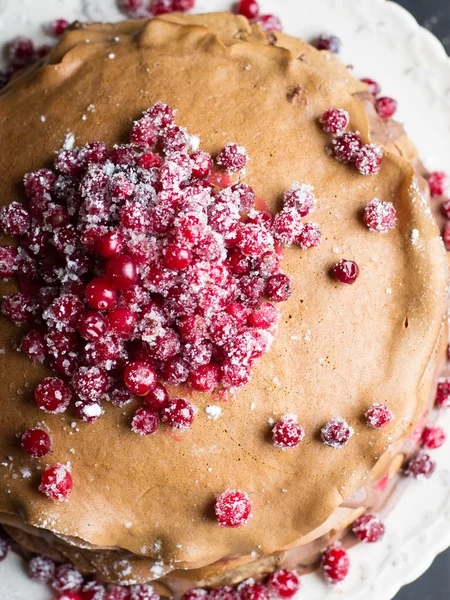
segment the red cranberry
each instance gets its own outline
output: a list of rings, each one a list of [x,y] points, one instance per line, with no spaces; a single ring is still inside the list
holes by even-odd
[[[356,167],[361,174],[366,176],[378,174],[380,172],[383,155],[383,152],[380,146],[376,144],[371,144],[369,145],[364,145],[359,152],[355,160]]]
[[[117,307],[108,313],[108,321],[110,330],[113,334],[125,339],[129,339],[131,338],[135,327],[137,323],[137,314],[127,308]]]
[[[135,145],[143,149],[151,149],[157,144],[157,129],[151,120],[145,117],[134,123],[130,136],[130,141]]]
[[[233,588],[229,586],[220,586],[209,590],[208,595],[208,600],[238,600],[238,595],[237,591]]]
[[[242,170],[246,166],[248,158],[245,148],[242,147],[235,144],[229,144],[224,147],[216,158],[216,163],[225,170],[232,174]]]
[[[30,227],[30,216],[26,208],[17,202],[13,202],[0,208],[0,226],[3,230],[5,234],[13,236],[21,236],[26,234]]]
[[[104,585],[98,582],[94,581],[89,581],[84,583],[82,587],[80,592],[82,600],[105,600],[105,595],[106,591]]]
[[[158,102],[149,109],[145,113],[155,124],[158,128],[163,128],[172,123],[175,117],[175,111],[168,106],[160,102]]]
[[[385,119],[393,117],[396,112],[397,108],[397,101],[392,98],[388,97],[381,97],[376,100],[376,106],[378,113],[380,117]]]
[[[170,399],[166,388],[163,384],[157,383],[154,389],[149,392],[143,399],[147,406],[152,409],[156,411],[160,411],[165,408],[168,404]]]
[[[31,558],[28,564],[28,573],[29,577],[41,583],[50,583],[54,579],[56,567],[54,561],[47,557],[42,555],[38,555]]]
[[[355,520],[352,527],[352,531],[360,541],[367,543],[375,543],[383,538],[385,531],[385,527],[379,515],[375,514],[365,514]]]
[[[182,320],[178,322],[178,327],[181,337],[184,342],[195,343],[204,340],[207,336],[207,327],[205,319],[199,315],[193,315],[182,318]]]
[[[28,429],[22,436],[21,441],[22,449],[33,458],[39,458],[45,456],[51,452],[52,445],[50,437],[47,432],[39,428]]]
[[[381,91],[381,87],[378,82],[370,78],[362,78],[361,80],[362,82],[367,84],[368,88],[368,91],[375,97],[379,95]]]
[[[104,410],[101,404],[98,402],[80,400],[75,402],[75,412],[77,416],[82,422],[87,423],[92,423],[96,421],[104,414]]]
[[[297,240],[301,234],[304,227],[299,212],[294,208],[289,209],[285,208],[275,216],[272,228],[274,239],[278,242],[286,246],[289,246]]]
[[[246,306],[238,302],[229,304],[226,308],[226,312],[231,316],[232,316],[238,327],[242,326],[246,323],[250,313],[250,309]]]
[[[179,337],[173,330],[169,328],[158,338],[154,346],[150,350],[150,355],[155,359],[161,361],[166,361],[178,354],[180,347]]]
[[[74,331],[84,307],[83,303],[80,299],[73,295],[64,295],[54,300],[54,301],[49,308],[45,311],[44,316],[49,326],[52,326],[59,330]]]
[[[161,417],[163,422],[168,424],[171,428],[182,430],[190,428],[194,418],[195,410],[193,405],[187,400],[180,398],[175,398],[162,410]]]
[[[322,33],[316,42],[316,48],[319,50],[325,50],[334,53],[339,53],[341,45],[341,40],[336,36],[328,34]]]
[[[131,586],[130,591],[130,600],[159,600],[160,596],[157,594],[152,586],[148,584],[140,584]]]
[[[442,408],[450,408],[450,379],[446,379],[438,383],[435,402],[437,407]]]
[[[188,381],[191,387],[195,390],[204,392],[216,389],[219,383],[219,367],[213,363],[200,366],[189,374]]]
[[[191,263],[192,259],[192,254],[190,250],[179,245],[175,244],[169,244],[166,249],[164,256],[164,263],[167,268],[177,270],[183,270],[187,268]]]
[[[142,18],[145,14],[144,4],[144,0],[118,0],[118,6],[121,11],[127,16],[131,18]]]
[[[125,229],[129,229],[137,233],[145,233],[150,229],[151,223],[151,217],[148,208],[136,202],[131,203],[126,203],[120,210],[120,220],[121,224]]]
[[[1,307],[1,312],[12,321],[16,324],[19,325],[31,320],[35,317],[38,309],[36,302],[34,298],[24,293],[19,292],[5,297],[2,302]]]
[[[0,279],[6,280],[11,278],[16,270],[16,261],[18,253],[16,248],[8,246],[0,246]]]
[[[166,361],[163,367],[162,372],[163,379],[168,383],[172,385],[179,385],[186,382],[188,377],[189,371],[189,367],[185,360],[178,356],[176,356]]]
[[[294,415],[284,415],[275,425],[272,430],[272,437],[274,445],[281,448],[294,448],[303,440],[305,433],[303,428],[298,423]]]
[[[45,359],[47,353],[46,349],[45,338],[43,332],[38,330],[31,330],[22,338],[20,347],[23,352],[30,358],[35,361],[42,363]]]
[[[97,246],[97,250],[98,254],[104,258],[108,259],[120,254],[123,252],[124,248],[123,238],[122,238],[121,234],[116,231],[107,233],[98,241]]]
[[[80,242],[83,248],[91,252],[95,251],[99,242],[107,231],[105,226],[92,226],[85,229],[80,238]]]
[[[69,405],[71,398],[71,391],[61,379],[49,377],[43,380],[36,388],[34,392],[34,399],[39,408],[51,414],[56,414],[64,412]]]
[[[112,585],[108,585],[106,592],[105,600],[130,600],[130,587]]]
[[[133,394],[129,390],[122,386],[115,387],[110,393],[110,398],[113,405],[121,408],[132,402],[133,398]]]
[[[221,345],[225,344],[230,338],[234,338],[237,332],[236,322],[232,315],[225,313],[219,313],[211,323],[209,330],[209,335],[211,340],[214,344]]]
[[[266,33],[270,33],[275,31],[282,32],[283,28],[281,21],[277,16],[270,14],[263,14],[265,15],[260,15],[253,21],[259,24]]]
[[[124,290],[128,289],[136,284],[138,278],[136,264],[134,260],[124,255],[119,255],[110,259],[107,264],[106,271],[106,280],[119,290]]]
[[[436,427],[430,426],[425,428],[422,434],[421,442],[423,447],[427,449],[437,449],[443,445],[446,439],[446,435],[444,431],[441,427],[435,426]]]
[[[352,285],[355,282],[359,275],[359,267],[354,261],[348,260],[343,259],[333,267],[333,275],[335,279],[344,284]]]
[[[156,16],[172,12],[172,0],[151,0],[149,10],[152,15]]]
[[[279,313],[276,307],[272,304],[268,302],[264,302],[258,306],[254,309],[249,316],[248,321],[251,326],[258,328],[265,329],[269,329],[276,324],[278,319]]]
[[[95,279],[88,284],[86,288],[86,297],[87,301],[91,307],[97,310],[109,310],[117,303],[117,292],[114,286],[104,279]]]
[[[79,156],[79,160],[83,165],[96,164],[104,164],[108,159],[110,154],[108,146],[105,142],[94,142],[88,143],[80,150]]]
[[[376,198],[367,204],[364,213],[364,221],[369,228],[370,231],[375,232],[386,233],[391,229],[395,228],[397,223],[396,209],[391,202],[385,202]]]
[[[297,240],[297,244],[303,249],[312,248],[318,246],[321,242],[321,231],[318,225],[312,222],[307,222],[309,223],[305,223],[301,231]]]
[[[168,155],[174,153],[180,153],[186,151],[190,142],[186,130],[174,124],[168,124],[160,135],[161,145],[165,154]]]
[[[69,353],[67,354],[61,354],[53,358],[51,365],[53,370],[58,374],[65,377],[72,377],[75,372],[79,366],[79,361],[77,356],[73,353]]]
[[[19,68],[31,64],[34,59],[34,45],[32,40],[23,36],[18,36],[6,44],[5,51],[7,61],[15,68]]]
[[[57,171],[62,174],[67,175],[75,176],[79,174],[81,167],[79,160],[78,154],[78,150],[60,150],[57,155],[54,161],[54,166]]]
[[[446,196],[450,190],[450,178],[445,172],[441,171],[436,171],[430,173],[427,178],[430,190],[430,194],[433,196]]]
[[[332,142],[333,149],[335,158],[339,161],[345,164],[355,162],[363,146],[363,142],[358,134],[353,132],[344,132],[336,135]]]
[[[239,14],[243,15],[249,19],[253,19],[258,16],[260,8],[258,2],[255,0],[240,0],[237,7]]]
[[[157,412],[149,408],[142,407],[138,408],[133,417],[131,424],[131,428],[133,432],[142,435],[150,435],[156,432],[159,424],[159,417]]]
[[[346,444],[352,436],[354,432],[353,428],[343,419],[339,417],[336,417],[327,422],[327,424],[321,429],[321,438],[323,443],[334,448],[339,448]]]
[[[392,412],[383,404],[374,404],[366,411],[365,416],[367,425],[368,425],[374,429],[381,429],[392,421],[394,417]]]
[[[262,584],[258,583],[242,583],[238,588],[239,600],[269,600],[270,598],[269,590]]]
[[[426,479],[430,478],[433,474],[436,468],[436,463],[431,459],[429,455],[421,451],[414,456],[410,459],[405,472],[406,476],[412,477],[416,479]]]
[[[229,360],[226,360],[221,363],[220,367],[221,383],[226,388],[239,388],[245,386],[250,379],[250,365],[236,364]]]
[[[209,154],[203,151],[193,152],[190,157],[192,162],[192,175],[197,178],[202,179],[207,177],[210,173],[212,169],[212,160]]]
[[[194,8],[195,4],[195,0],[172,0],[172,10],[175,11],[186,12]]]
[[[58,596],[56,600],[84,600],[78,594],[71,592],[66,592]]]
[[[47,467],[42,476],[39,490],[51,500],[57,502],[66,501],[70,495],[73,485],[72,475],[66,465],[58,463]],[[57,581],[56,575],[54,582]]]
[[[182,596],[182,600],[206,600],[207,596],[209,598],[207,590],[200,588],[194,588],[190,590],[189,590]]]
[[[349,557],[345,549],[337,543],[336,545],[326,550],[322,556],[321,563],[324,573],[325,578],[329,584],[333,585],[343,581],[347,577],[350,565]]]
[[[108,328],[108,322],[99,312],[93,311],[85,311],[80,316],[78,322],[78,334],[84,339],[90,341],[95,341],[103,337]]]
[[[143,169],[149,170],[153,168],[157,168],[161,167],[163,163],[163,159],[157,154],[151,153],[145,153],[140,155],[137,161],[138,166],[139,166]]]
[[[267,580],[267,587],[276,596],[283,599],[290,599],[296,594],[300,587],[300,578],[292,571],[282,569],[277,571],[276,571],[269,576]]]
[[[61,19],[56,19],[50,22],[46,28],[49,34],[53,36],[58,37],[62,36],[66,31],[69,25],[68,21],[64,19],[60,18]]]
[[[252,267],[252,263],[250,258],[242,253],[239,249],[235,249],[231,254],[228,260],[228,265],[231,273],[238,276],[245,275],[249,273]]]
[[[320,120],[324,131],[328,133],[335,134],[341,133],[345,131],[349,124],[349,116],[348,112],[342,109],[330,108],[323,114]]]
[[[249,275],[241,277],[239,284],[238,291],[239,300],[244,304],[251,306],[255,305],[262,299],[266,285],[265,281],[260,277]]]
[[[64,564],[56,567],[55,577],[52,583],[52,587],[57,591],[55,592],[62,594],[66,592],[79,592],[84,580],[84,579],[80,572],[71,564]]]
[[[138,396],[144,396],[148,394],[148,392],[155,388],[157,381],[157,377],[155,369],[149,364],[137,361],[129,364],[125,369],[123,378],[124,380],[125,387]]]
[[[26,174],[24,178],[24,184],[27,195],[32,198],[37,196],[41,196],[52,191],[56,181],[56,177],[52,170],[46,169],[40,169]]]
[[[71,381],[71,384],[74,391],[81,400],[85,402],[92,401],[92,402],[100,400],[106,393],[109,384],[107,375],[97,367],[93,366],[94,367],[82,367],[76,372]]]
[[[279,302],[286,301],[290,296],[292,292],[292,286],[291,279],[285,274],[280,273],[270,277],[267,282],[266,289],[266,293],[270,300],[275,302]]]
[[[109,158],[112,163],[116,165],[127,165],[131,166],[135,165],[136,159],[136,152],[134,148],[130,146],[125,145],[119,146],[114,147],[110,154]]]
[[[229,528],[234,528],[242,526],[246,524],[251,516],[251,503],[247,494],[239,490],[228,489],[216,498],[215,509],[216,518],[220,527]]]

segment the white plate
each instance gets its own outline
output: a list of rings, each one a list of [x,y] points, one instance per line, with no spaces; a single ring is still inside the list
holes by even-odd
[[[342,60],[353,65],[356,76],[371,76],[382,84],[384,93],[394,96],[399,102],[398,118],[406,123],[407,130],[418,145],[428,167],[450,170],[450,61],[439,41],[427,30],[420,28],[412,16],[396,4],[382,0],[319,0],[300,2],[296,0],[260,0],[265,12],[274,12],[282,18],[288,33],[309,39],[324,31],[335,33],[343,40]],[[302,590],[298,597],[310,600],[391,600],[401,586],[414,580],[427,569],[436,555],[450,545],[450,454],[445,447],[433,453],[439,464],[435,476],[427,482],[407,481],[397,493],[395,506],[387,518],[387,532],[383,542],[370,546],[358,545],[350,551],[352,566],[349,577],[340,589],[329,589],[317,573],[302,578]],[[84,20],[117,20],[121,18],[113,0],[0,0],[0,43],[18,34],[30,35],[39,42],[46,41],[40,27],[43,22],[60,17]],[[24,573],[21,560],[12,554],[0,566],[0,580],[1,600],[50,600],[53,596],[47,589],[30,581]],[[197,0],[197,12],[230,9],[231,0]],[[440,420],[450,433],[450,410],[446,415],[441,415]]]

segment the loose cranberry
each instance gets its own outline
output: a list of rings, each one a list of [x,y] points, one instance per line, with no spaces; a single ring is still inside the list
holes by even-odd
[[[42,476],[39,490],[51,500],[58,502],[66,501],[70,495],[73,485],[72,475],[66,465],[58,463],[47,467]],[[53,585],[57,580],[56,575]]]
[[[294,415],[284,415],[275,425],[272,430],[272,437],[274,445],[281,448],[293,448],[299,445],[303,439],[305,434],[304,430],[298,423]]]
[[[339,417],[336,417],[327,422],[327,424],[321,429],[321,438],[323,443],[334,448],[339,448],[345,445],[351,438],[354,432],[353,428],[343,419]]]
[[[110,283],[118,290],[124,290],[128,289],[136,284],[138,277],[136,264],[134,260],[124,255],[119,255],[110,259],[107,264],[105,278]]]
[[[375,232],[386,233],[390,230],[396,227],[397,221],[396,210],[394,206],[391,202],[385,202],[376,198],[367,204],[364,213],[364,221],[369,228],[370,231]]]
[[[217,388],[219,381],[219,367],[213,363],[200,366],[189,374],[188,382],[194,390],[205,392],[206,391],[212,391]]]
[[[352,531],[360,541],[367,543],[375,543],[383,538],[385,531],[385,527],[379,515],[375,514],[365,514],[355,520],[352,527]]]
[[[192,175],[197,178],[202,179],[207,177],[210,173],[212,169],[212,160],[209,154],[202,151],[198,151],[193,153],[190,157],[192,162]]]
[[[114,307],[117,301],[117,292],[114,286],[109,283],[106,279],[95,279],[88,284],[86,288],[86,297],[87,301],[91,307],[97,310],[108,310]]]
[[[174,122],[175,115],[175,111],[167,105],[160,102],[157,103],[147,110],[145,114],[153,121],[158,128],[164,128]]]
[[[137,323],[137,314],[127,308],[117,307],[108,313],[108,322],[111,333],[125,339],[130,339]]]
[[[255,0],[240,0],[237,7],[239,14],[243,15],[249,19],[253,19],[258,16],[260,8],[258,2]]]
[[[61,19],[56,19],[50,22],[46,28],[49,34],[58,37],[62,36],[66,31],[69,25],[68,21],[64,19],[60,18]]]
[[[216,158],[216,163],[222,168],[230,173],[235,173],[241,171],[246,166],[248,158],[245,148],[242,147],[235,144],[229,144],[224,147]]]
[[[446,379],[438,383],[435,402],[437,407],[442,408],[450,408],[450,379]]]
[[[160,596],[157,594],[152,586],[148,584],[140,584],[131,586],[130,591],[130,600],[159,600]]]
[[[376,106],[378,113],[380,117],[385,119],[393,117],[396,112],[397,108],[397,102],[395,99],[388,97],[381,97],[376,100]]]
[[[50,377],[43,380],[36,388],[34,392],[34,399],[39,408],[51,414],[56,414],[64,412],[70,404],[71,396],[71,391],[61,379]]]
[[[87,423],[92,423],[96,421],[104,414],[104,410],[102,406],[99,402],[87,401],[83,400],[79,400],[75,402],[75,412],[77,416],[82,422]]]
[[[209,598],[207,590],[200,588],[194,588],[190,590],[189,590],[182,596],[182,600],[206,600],[207,596]]]
[[[255,308],[253,310],[250,314],[248,320],[249,324],[254,327],[264,329],[269,329],[275,325],[278,319],[279,313],[276,307],[272,304],[268,302],[264,302]]]
[[[164,409],[168,404],[170,399],[166,388],[163,384],[157,383],[154,389],[149,392],[143,399],[147,406],[155,411],[160,411]]]
[[[270,33],[276,31],[280,32],[284,29],[281,20],[277,16],[270,14],[263,14],[265,15],[260,15],[253,21],[258,24],[259,24],[266,33]]]
[[[324,131],[332,134],[336,134],[344,132],[349,124],[349,116],[348,112],[342,109],[330,108],[323,114],[320,120]]]
[[[341,40],[336,36],[328,34],[322,33],[316,42],[316,48],[319,50],[326,50],[333,53],[339,53],[341,45]]]
[[[151,0],[149,10],[152,15],[156,16],[172,12],[172,0]]]
[[[371,144],[369,145],[364,145],[359,152],[356,158],[355,163],[356,167],[361,174],[366,176],[379,174],[383,156],[383,152],[380,146],[376,144]]]
[[[47,455],[51,452],[52,445],[50,437],[47,432],[39,428],[34,428],[26,431],[22,436],[21,441],[21,445],[24,451],[32,457],[35,458],[40,458]]]
[[[381,91],[381,87],[379,83],[376,81],[370,78],[362,78],[361,80],[362,82],[367,84],[369,92],[375,97],[379,95]]]
[[[107,375],[97,367],[93,366],[94,367],[81,367],[74,375],[71,381],[71,384],[74,391],[81,400],[86,402],[90,401],[94,402],[100,400],[106,393],[109,384]]]
[[[164,256],[164,263],[167,268],[177,270],[183,270],[187,268],[191,263],[192,259],[192,254],[190,250],[176,244],[169,244],[166,249]]]
[[[153,149],[157,142],[157,129],[151,120],[145,117],[134,123],[130,136],[130,141],[135,145],[143,149]]]
[[[57,597],[56,600],[84,600],[78,594],[71,592],[65,592]]]
[[[431,459],[429,455],[421,451],[419,451],[416,455],[411,458],[407,466],[405,473],[407,476],[412,477],[416,479],[426,479],[430,478],[433,474],[436,468],[436,463]]]
[[[436,171],[430,173],[427,178],[430,190],[430,194],[433,196],[447,196],[450,190],[450,178],[445,172],[441,171]]]
[[[5,51],[7,61],[15,68],[19,68],[31,64],[34,59],[34,45],[32,40],[23,36],[18,36],[6,44]]]
[[[38,330],[31,330],[23,337],[21,341],[20,348],[28,357],[34,361],[41,363],[44,361],[47,354],[45,339],[43,332]]]
[[[21,236],[26,234],[30,227],[30,216],[26,208],[17,202],[13,202],[0,208],[0,226],[3,230],[5,234],[13,236]]]
[[[110,398],[113,405],[121,408],[125,406],[133,401],[133,394],[129,390],[122,386],[116,386],[110,393]]]
[[[312,222],[309,222],[304,224],[298,237],[297,242],[301,249],[305,249],[312,248],[318,246],[321,242],[321,232],[320,228],[317,224]]]
[[[326,550],[322,556],[321,563],[324,573],[325,578],[329,584],[335,585],[342,581],[347,577],[350,565],[349,557],[345,549],[337,543],[336,545]]]
[[[359,269],[358,265],[354,261],[348,260],[343,259],[333,267],[333,275],[335,279],[344,284],[352,285],[355,282],[359,275]]]
[[[368,425],[374,429],[381,429],[392,421],[394,417],[393,413],[383,404],[374,404],[366,411],[365,416],[367,425]]]
[[[267,580],[267,587],[272,593],[280,598],[285,599],[291,598],[296,594],[300,587],[300,578],[292,571],[282,569],[277,571],[276,571],[269,576]]]
[[[444,431],[441,427],[435,426],[429,426],[424,429],[422,436],[421,442],[423,447],[429,449],[436,449],[441,447],[444,443],[446,439],[446,435]]]
[[[130,587],[112,585],[108,585],[106,592],[105,600],[130,600]]]
[[[54,579],[56,567],[54,561],[47,557],[42,555],[38,555],[31,558],[28,564],[28,573],[29,577],[41,583],[50,583]]]
[[[67,175],[75,176],[79,174],[81,169],[81,165],[79,161],[78,150],[62,150],[58,152],[58,153],[54,161],[54,166],[57,171],[62,174]]]
[[[90,341],[95,341],[103,337],[108,328],[108,322],[99,312],[93,311],[85,311],[80,316],[78,322],[78,327],[77,329],[80,336],[84,339]]]
[[[156,432],[158,428],[159,422],[159,417],[158,413],[154,410],[147,408],[142,407],[138,408],[133,417],[131,424],[131,428],[133,432],[142,435],[150,435]]]
[[[239,490],[228,489],[216,498],[215,509],[216,518],[220,527],[229,528],[234,528],[242,526],[246,524],[251,516],[251,503],[247,494]]]
[[[129,364],[125,369],[123,378],[125,387],[138,396],[146,396],[151,390],[155,388],[157,381],[157,377],[155,369],[150,364],[136,361]]]
[[[182,430],[190,428],[194,418],[195,410],[193,405],[187,400],[180,398],[174,398],[170,403],[170,404],[163,409],[161,414],[161,418],[163,422],[168,424],[171,428]]]
[[[97,250],[98,254],[104,258],[108,259],[120,254],[123,252],[124,248],[123,238],[120,233],[116,232],[110,232],[106,234],[98,241],[97,246]]]
[[[240,364],[236,364],[229,360],[226,360],[221,363],[220,367],[221,383],[226,388],[239,388],[245,386],[249,382],[251,374],[249,365]]]
[[[64,377],[68,378],[72,377],[79,366],[79,361],[78,356],[74,353],[67,353],[65,354],[61,354],[53,358],[51,365],[53,370],[58,374]]]
[[[345,164],[355,162],[363,146],[363,142],[358,134],[353,132],[344,132],[336,135],[332,142],[333,149],[335,158],[339,161]]]
[[[78,593],[83,583],[84,579],[81,573],[71,564],[64,564],[56,567],[55,577],[52,583],[52,587],[56,590],[57,593],[73,592]]]
[[[272,301],[277,302],[282,302],[287,300],[290,296],[292,292],[292,286],[291,279],[285,274],[280,273],[270,277],[267,282],[266,289],[266,294]]]
[[[208,600],[238,600],[238,595],[237,591],[233,588],[229,586],[220,586],[209,590],[208,595]]]

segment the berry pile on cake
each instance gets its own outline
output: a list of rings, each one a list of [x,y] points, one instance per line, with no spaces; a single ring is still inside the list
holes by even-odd
[[[370,110],[387,123],[395,108],[386,98],[374,99],[376,82],[355,80],[338,60],[276,30],[227,13],[196,16],[176,14],[113,25],[78,25],[68,31],[44,65],[15,76],[0,99],[4,152],[0,158],[2,200],[0,266],[2,301],[2,386],[0,523],[24,550],[32,551],[31,576],[50,583],[63,600],[153,600],[158,594],[202,598],[291,598],[300,586],[298,575],[320,563],[330,584],[344,580],[350,563],[340,539],[351,526],[353,539],[373,543],[383,538],[384,526],[379,514],[403,465],[406,476],[427,478],[436,466],[424,449],[438,448],[446,438],[440,429],[423,424],[434,397],[433,382],[445,354],[446,260],[439,232],[418,187],[422,182],[408,161],[415,152],[403,132],[384,146],[383,135],[371,136]],[[445,405],[450,395],[444,381],[437,392]]]

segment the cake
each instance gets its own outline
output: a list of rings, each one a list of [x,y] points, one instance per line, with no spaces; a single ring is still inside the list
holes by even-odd
[[[194,176],[189,165],[189,185],[174,184],[183,199],[198,180],[210,182],[200,187],[209,198],[209,226],[216,199],[233,186],[248,184],[257,196],[241,207],[240,231],[268,224],[265,216],[289,213],[289,198],[308,204],[295,234],[276,217],[269,252],[281,258],[276,273],[288,277],[283,291],[263,288],[255,300],[241,290],[249,270],[233,270],[237,293],[226,302],[244,304],[261,334],[264,347],[239,381],[228,375],[219,342],[212,359],[215,382],[177,383],[162,358],[147,357],[152,366],[139,381],[127,368],[139,362],[128,345],[109,365],[81,352],[83,362],[65,367],[60,347],[43,360],[28,344],[28,354],[16,351],[30,326],[1,319],[1,432],[0,523],[24,551],[74,565],[84,575],[109,584],[146,587],[156,594],[179,597],[192,588],[220,589],[217,597],[234,597],[232,588],[252,578],[258,582],[278,570],[304,572],[316,567],[325,548],[333,548],[343,560],[351,526],[362,540],[370,529],[363,517],[382,509],[407,459],[414,455],[407,474],[428,476],[435,467],[426,454],[417,451],[426,413],[434,402],[436,379],[445,357],[447,264],[444,248],[429,206],[426,185],[416,151],[400,125],[377,115],[372,94],[334,56],[280,32],[267,33],[241,16],[228,14],[184,15],[176,13],[145,21],[72,26],[43,64],[18,73],[0,97],[0,121],[3,149],[0,161],[3,231],[15,233],[7,205],[28,202],[23,183],[25,174],[51,168],[46,180],[25,177],[30,202],[38,199],[36,180],[58,205],[48,220],[33,233],[51,236],[61,227],[61,206],[68,202],[68,183],[75,189],[90,164],[72,166],[82,147],[100,141],[116,154],[92,160],[107,178],[116,177],[120,166],[150,171],[168,167],[172,150],[163,128],[180,126],[186,138],[181,150],[215,158],[217,170]],[[104,259],[77,272],[78,264],[40,279],[48,270],[48,241],[31,237],[29,221],[15,232],[21,235],[21,294],[8,301],[17,291],[15,278],[1,282],[4,314],[23,314],[27,300],[50,286],[55,290],[42,318],[48,334],[68,334],[62,344],[82,344],[69,319],[54,320],[56,295],[70,296],[85,309],[95,305],[93,278],[105,276]],[[168,412],[167,398],[159,418],[138,412],[142,399],[122,403],[100,384],[101,402],[92,402],[79,380],[88,368],[109,376],[125,371],[133,381],[125,388],[143,396],[164,379],[170,398],[185,401]],[[35,390],[50,377],[65,382],[60,390],[73,390],[61,410],[38,409]],[[51,437],[52,453],[30,458],[19,436],[38,427]],[[163,148],[162,158],[142,159],[146,120],[151,119]],[[237,245],[246,260],[259,261],[264,247],[244,251],[244,242],[224,236],[227,265]],[[90,191],[67,209],[71,225],[86,217]],[[127,229],[109,206],[96,225]],[[205,318],[210,332],[221,321],[226,307],[221,305]],[[47,219],[48,204],[33,203],[33,223]],[[82,242],[84,260],[88,244],[76,236],[75,250],[59,249],[68,264]],[[193,243],[188,262],[208,261],[205,250]],[[148,202],[121,187],[122,201],[132,204]],[[182,363],[193,373],[198,349]],[[170,327],[184,340],[180,318]],[[177,271],[185,257],[177,254],[170,265]],[[175,125],[160,116],[169,112],[176,109]],[[141,313],[144,302],[134,298],[133,312]],[[268,313],[258,310],[262,299],[271,317],[262,325]],[[78,591],[82,580],[73,585],[58,591]],[[165,191],[152,182],[155,197]]]

